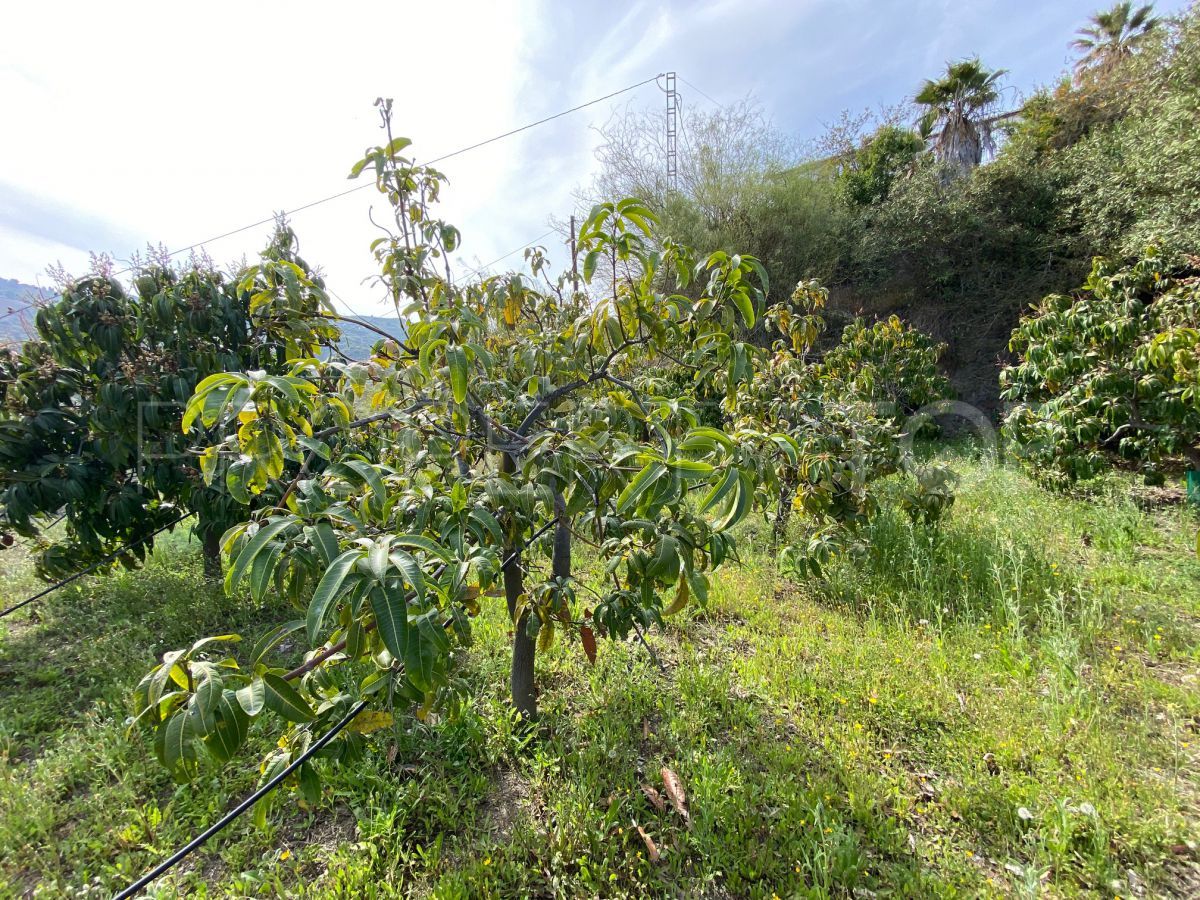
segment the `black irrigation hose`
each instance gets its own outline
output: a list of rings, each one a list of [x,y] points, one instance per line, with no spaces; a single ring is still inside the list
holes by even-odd
[[[361,700],[351,711],[288,766],[223,817],[162,863],[115,896],[113,900],[124,900],[134,896],[153,881],[165,873],[248,810],[336,736],[341,731],[366,707],[368,700]]]
[[[161,527],[155,531],[124,546],[83,570],[46,588],[34,595],[0,612],[1,619],[48,594],[89,574],[120,557],[121,555],[153,538],[177,524],[191,517],[195,513],[187,513]]]
[[[291,764],[218,821],[162,863],[115,896],[113,900],[125,900],[132,897],[185,858],[251,808],[339,733],[367,706],[368,700],[362,700],[340,721]],[[506,565],[555,524],[555,520],[551,520],[538,530],[506,559],[502,565]]]

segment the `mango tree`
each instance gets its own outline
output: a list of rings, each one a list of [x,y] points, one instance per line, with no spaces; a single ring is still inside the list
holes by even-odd
[[[1132,266],[1098,258],[1084,287],[1073,295],[1050,294],[1015,329],[1010,346],[1020,361],[1002,372],[1003,398],[1020,404],[1006,417],[1005,430],[1019,456],[1044,479],[1062,483],[1092,477],[1119,459],[1141,466],[1152,476],[1161,476],[1162,465],[1174,457],[1187,460],[1193,470],[1200,470],[1200,275],[1193,267],[1169,261],[1152,248]]]
[[[755,259],[719,253],[696,262],[685,248],[655,234],[655,217],[636,199],[597,205],[578,232],[579,277],[550,280],[541,251],[528,252],[529,273],[455,284],[446,265],[459,233],[431,213],[443,176],[402,156],[409,141],[391,137],[389,108],[383,108],[390,139],[354,165],[352,178],[369,171],[393,212],[391,228],[373,244],[383,283],[408,325],[404,342],[382,341],[364,366],[299,359],[285,379],[222,372],[199,383],[183,423],[236,430],[204,452],[204,460],[238,459],[230,474],[261,510],[225,535],[230,591],[246,583],[255,598],[273,591],[296,599],[302,616],[272,631],[242,660],[209,657],[234,637],[224,635],[168,655],[137,690],[141,717],[155,726],[162,760],[181,778],[195,771],[200,745],[218,760],[228,759],[244,738],[249,718],[270,710],[295,726],[267,765],[284,766],[322,726],[366,696],[422,715],[455,695],[451,663],[487,598],[503,596],[513,626],[512,703],[527,719],[537,715],[534,655],[561,634],[573,636],[594,657],[596,635],[619,638],[707,596],[710,574],[734,555],[733,527],[775,486],[775,465],[796,455],[792,438],[759,430],[704,428],[689,397],[658,393],[655,367],[665,358],[732,397],[753,371],[757,351],[741,338],[765,312],[765,273]],[[571,551],[576,539],[594,546],[605,576],[594,585],[572,578]],[[294,631],[312,648],[290,671],[274,660],[272,647]],[[366,714],[360,731],[391,720],[388,709]],[[293,459],[295,476],[283,479],[280,457]],[[359,740],[352,734],[338,752],[352,752]]]
[[[804,512],[807,527],[804,545],[784,547],[784,562],[803,573],[821,574],[821,562],[879,508],[873,487],[882,478],[907,468],[916,476],[917,489],[901,498],[931,524],[952,502],[949,479],[918,468],[903,447],[903,413],[943,395],[948,388],[936,365],[939,349],[924,335],[893,318],[870,326],[857,319],[845,328],[840,342],[818,359],[813,349],[825,326],[823,315],[828,293],[816,280],[798,283],[789,305],[769,312],[790,340],[779,339],[740,388],[733,409],[741,427],[772,430],[790,436],[796,450],[795,462],[777,467],[778,494],[773,531],[774,546],[786,544],[792,508]],[[942,488],[936,501],[924,488],[937,482]]]
[[[151,534],[187,513],[195,513],[209,574],[220,574],[219,537],[232,523],[246,519],[247,508],[221,486],[205,485],[189,448],[204,436],[180,431],[183,410],[198,383],[215,372],[252,369],[267,373],[286,371],[294,358],[310,357],[338,334],[333,325],[319,316],[326,303],[321,283],[296,254],[294,234],[281,225],[259,263],[234,281],[205,265],[176,270],[163,262],[136,271],[130,289],[102,270],[66,286],[60,298],[36,313],[37,336],[16,349],[0,353],[0,498],[6,526],[42,542],[38,567],[43,576],[60,576],[86,567],[131,544],[120,560],[132,566],[149,551]],[[50,542],[41,535],[47,521],[64,512],[66,533]]]

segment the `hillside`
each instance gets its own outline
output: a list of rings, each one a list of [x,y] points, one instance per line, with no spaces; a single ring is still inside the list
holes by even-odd
[[[894,313],[948,345],[941,364],[961,399],[995,416],[1000,406],[998,374],[1021,314],[1045,295],[1078,290],[1096,257],[1131,260],[1152,245],[1180,258],[1200,252],[1200,147],[1195,126],[1200,115],[1200,10],[1131,25],[1119,6],[1098,25],[1101,43],[1069,70],[1014,107],[1009,70],[1010,60],[967,58],[930,72],[927,85],[898,85],[887,114],[849,112],[807,147],[790,151],[789,137],[763,128],[754,101],[712,113],[692,110],[681,142],[679,191],[667,190],[653,152],[659,121],[631,112],[606,126],[595,193],[605,196],[640,196],[661,216],[666,232],[701,251],[721,250],[755,254],[770,272],[773,300],[784,299],[798,281],[817,278],[831,289],[830,303],[835,316],[885,319]],[[931,128],[926,140],[916,122]]]
[[[51,292],[16,280],[0,277],[0,344],[24,340],[28,337],[26,327],[30,320],[31,312],[21,313],[21,309],[36,300],[50,296]]]
[[[49,298],[53,292],[20,282],[14,279],[0,278],[0,345],[28,340],[31,335],[33,310],[20,311],[24,307],[37,300]],[[341,323],[342,339],[339,346],[343,353],[354,359],[361,359],[369,356],[373,344],[381,338],[377,333],[356,323]],[[355,317],[363,323],[386,332],[401,340],[405,337],[405,330],[396,317],[363,315]]]
[[[339,344],[341,351],[353,359],[363,359],[370,355],[371,349],[375,342],[382,339],[379,334],[356,323],[344,322],[339,325],[342,331],[342,338]],[[384,331],[400,340],[404,339],[406,333],[402,324],[393,316],[373,316],[363,315],[354,317],[366,324]]]

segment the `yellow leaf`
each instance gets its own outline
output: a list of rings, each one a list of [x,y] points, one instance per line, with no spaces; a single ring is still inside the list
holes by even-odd
[[[391,713],[384,711],[374,711],[368,710],[360,713],[354,718],[348,727],[349,730],[360,734],[367,734],[391,726],[393,722],[393,717]]]
[[[679,612],[687,605],[689,598],[689,589],[686,575],[681,574],[678,581],[678,586],[675,601],[664,611],[664,615],[672,615]]]

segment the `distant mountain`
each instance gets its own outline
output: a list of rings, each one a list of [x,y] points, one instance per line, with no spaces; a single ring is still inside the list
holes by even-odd
[[[36,301],[50,298],[55,292],[22,283],[13,279],[0,278],[0,345],[25,341],[31,337],[33,310],[22,309]],[[338,324],[343,334],[339,346],[343,353],[354,359],[363,359],[369,356],[375,342],[382,339],[380,335],[358,324],[343,322]],[[361,315],[354,317],[402,341],[407,333],[401,322],[395,317]]]
[[[347,322],[339,322],[338,325],[342,333],[339,349],[352,359],[364,359],[368,357],[373,346],[376,342],[383,339],[381,335],[358,324]],[[364,323],[385,332],[398,340],[405,340],[406,330],[397,317],[359,315],[354,317]]]
[[[24,341],[30,336],[25,326],[32,325],[32,317],[34,310],[23,308],[53,295],[53,291],[47,290],[12,279],[0,278],[0,344]]]

